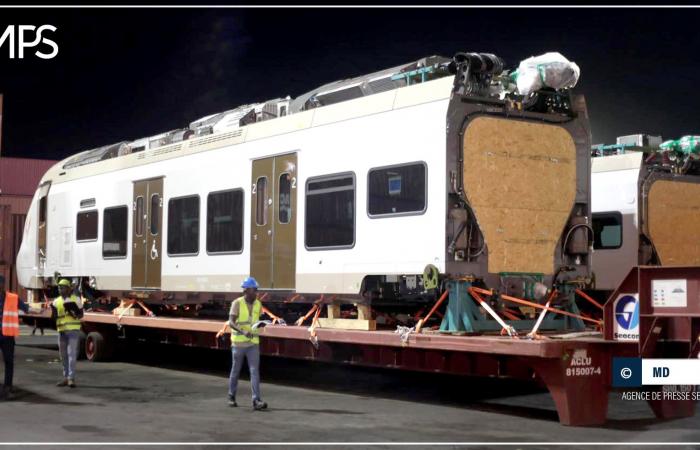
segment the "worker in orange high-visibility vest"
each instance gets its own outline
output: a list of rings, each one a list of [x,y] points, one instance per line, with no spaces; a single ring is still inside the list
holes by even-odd
[[[5,278],[0,274],[0,319],[2,326],[0,336],[0,351],[2,352],[4,363],[4,384],[0,394],[0,400],[10,400],[14,398],[13,385],[14,363],[15,339],[19,334],[19,309],[26,313],[29,309],[27,304],[22,301],[17,294],[5,291]]]

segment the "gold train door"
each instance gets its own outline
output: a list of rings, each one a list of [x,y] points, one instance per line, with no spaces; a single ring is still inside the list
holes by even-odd
[[[134,181],[132,213],[133,217],[132,236],[132,289],[157,289],[161,288],[162,234],[163,187],[163,178]]]
[[[278,289],[291,290],[295,289],[296,235],[296,193],[297,189],[296,154],[287,154],[253,161],[252,168],[251,207],[251,276],[255,277],[262,289]]]

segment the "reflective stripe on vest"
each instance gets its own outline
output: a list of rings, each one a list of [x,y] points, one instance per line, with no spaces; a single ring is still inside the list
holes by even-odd
[[[236,326],[244,332],[252,331],[254,335],[251,339],[242,334],[238,334],[234,329],[231,334],[231,341],[235,344],[246,343],[259,344],[259,337],[256,330],[252,330],[252,325],[259,321],[262,306],[261,302],[257,299],[254,301],[252,315],[249,312],[248,305],[244,297],[241,297],[234,301],[239,301],[239,313],[236,322]]]
[[[19,320],[18,307],[19,299],[17,294],[6,292],[2,319],[2,336],[13,337],[19,336]]]
[[[64,299],[60,296],[55,299],[54,304],[57,310],[56,327],[58,332],[77,330],[81,330],[81,324],[80,320],[75,318],[71,315],[66,313],[64,305]],[[77,297],[72,294],[68,301],[71,302],[77,303]]]

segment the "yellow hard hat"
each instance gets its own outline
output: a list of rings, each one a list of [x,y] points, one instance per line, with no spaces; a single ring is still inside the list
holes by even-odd
[[[65,279],[61,279],[58,283],[58,286],[65,286],[70,287],[71,285],[71,284],[69,280],[64,278]]]

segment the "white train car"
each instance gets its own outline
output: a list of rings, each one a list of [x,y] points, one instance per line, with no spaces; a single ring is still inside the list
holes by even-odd
[[[281,98],[206,117],[181,130],[86,151],[60,162],[45,174],[28,214],[18,261],[19,283],[30,289],[49,289],[59,276],[77,277],[105,295],[185,302],[232,298],[245,277],[252,274],[273,298],[325,294],[344,299],[411,299],[425,295],[422,273],[436,271],[442,276],[474,276],[488,285],[499,284],[516,291],[521,284],[510,279],[537,274],[543,282],[558,277],[565,266],[569,278],[586,279],[590,266],[586,225],[589,217],[589,131],[583,98],[557,92],[538,93],[526,98],[494,90],[503,63],[493,55],[465,54],[454,59],[431,57],[407,65],[323,86],[295,99]]]
[[[648,153],[634,151],[626,153],[592,158],[592,201],[594,240],[593,269],[596,290],[609,291],[615,289],[633,267],[639,265],[683,266],[700,264],[700,241],[695,237],[700,219],[700,177],[695,167],[681,172],[669,165],[665,166],[651,161]]]

